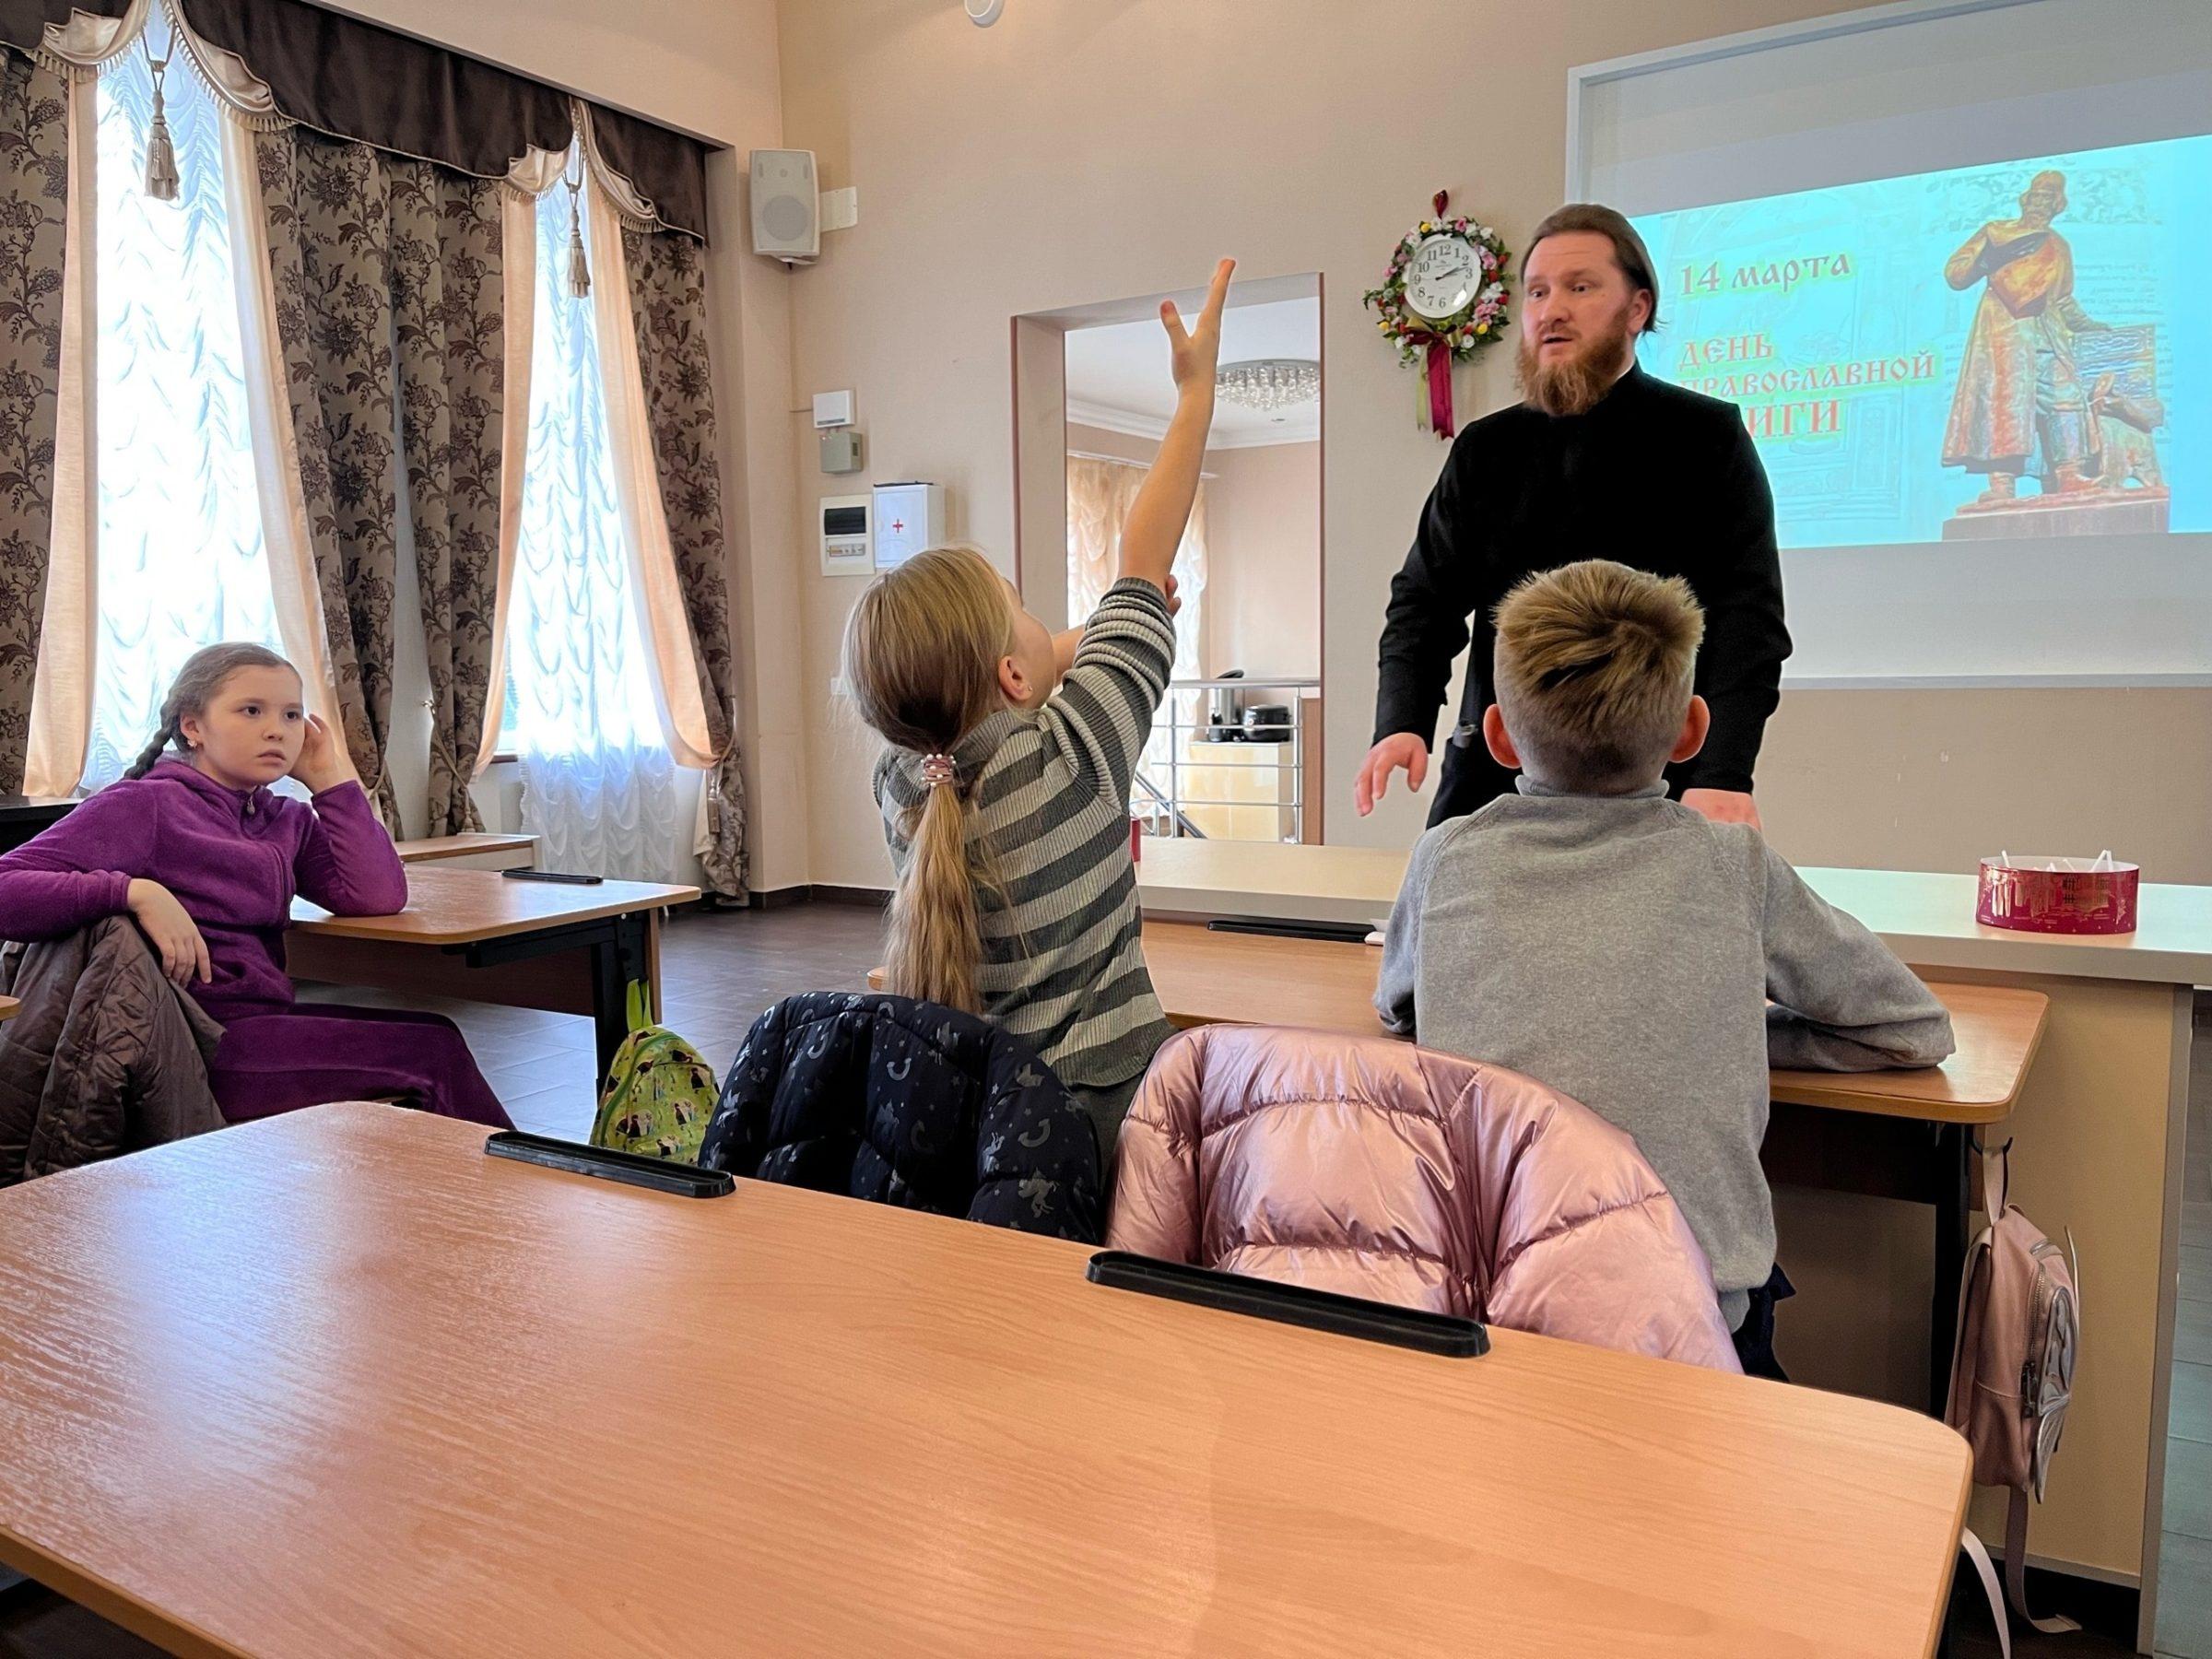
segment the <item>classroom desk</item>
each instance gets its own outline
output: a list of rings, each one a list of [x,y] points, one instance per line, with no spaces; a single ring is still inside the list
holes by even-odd
[[[1142,925],[1142,947],[1153,985],[1170,1022],[1181,1029],[1219,1023],[1286,1026],[1366,1037],[1387,1036],[1371,1004],[1381,956],[1375,946],[1217,931],[1200,924],[1148,919]],[[1773,1100],[1781,1102],[1940,1124],[1976,1125],[2002,1121],[2016,1102],[2043,1033],[2050,1000],[2040,992],[1936,982],[1928,987],[1951,1013],[1958,1051],[1938,1067],[1849,1074],[1774,1068],[1770,1074]],[[881,989],[883,970],[869,971],[869,987]]]
[[[0,1021],[5,1021],[14,1017],[19,1010],[20,1005],[19,1000],[11,996],[0,995]]]
[[[451,866],[500,870],[512,867],[534,868],[536,857],[536,837],[529,834],[488,832],[464,832],[456,834],[395,841],[395,848],[403,863],[409,865],[438,863]]]
[[[1371,946],[1215,931],[1194,924],[1147,920],[1141,935],[1147,963],[1164,1010],[1178,1028],[1224,1022],[1294,1026],[1365,1036],[1385,1035],[1371,1003],[1382,953]],[[1978,1124],[2000,1121],[2011,1111],[2041,1040],[2050,999],[2035,991],[1936,983],[1929,987],[1951,1013],[1959,1051],[1939,1067],[1850,1074],[1775,1069],[1770,1073],[1775,1100],[1937,1123]]]
[[[1963,1441],[1925,1418],[1891,1407],[1500,1330],[1488,1357],[1454,1361],[1088,1285],[1087,1247],[750,1181],[727,1199],[683,1200],[482,1157],[480,1129],[356,1103],[285,1114],[0,1194],[0,1558],[148,1639],[192,1655],[686,1654],[1372,1653],[1718,1655],[1927,1653],[1950,1575],[1969,1468]]]
[[[1957,1052],[1939,1067],[1853,1074],[1773,1069],[1770,1088],[1776,1107],[1761,1153],[1771,1179],[1928,1206],[1933,1211],[1934,1262],[1927,1328],[1928,1408],[1939,1416],[1948,1383],[1948,1359],[1970,1231],[1971,1128],[2001,1121],[2014,1108],[2040,1042],[2050,1006],[2046,994],[2027,989],[1936,983],[1929,987],[1952,1013]],[[1371,1003],[1381,952],[1369,945],[1215,931],[1202,925],[1149,919],[1143,926],[1143,947],[1152,981],[1170,1021],[1182,1028],[1219,1022],[1291,1026],[1366,1037],[1384,1034]],[[1870,1128],[1831,1121],[1838,1112],[1899,1120]]]
[[[489,871],[432,865],[409,867],[409,907],[394,916],[338,918],[302,900],[295,901],[287,944],[288,970],[295,979],[369,986],[569,1013],[588,1013],[594,1018],[600,1078],[627,1032],[626,989],[631,979],[647,984],[652,1013],[656,1018],[660,912],[700,897],[697,888],[609,880],[594,887],[518,880]]]
[[[2032,1528],[2037,1561],[2140,1589],[2139,1635],[2148,1645],[2155,1610],[2180,1235],[2183,1136],[2188,1105],[2194,986],[2212,983],[2212,888],[2145,884],[2137,934],[2111,939],[2040,935],[1983,927],[1974,922],[1974,875],[1806,868],[1800,872],[1819,895],[1860,919],[1928,981],[2037,990],[2051,998],[2045,1035],[2003,1132],[2013,1143],[2014,1200],[2053,1239],[2070,1230],[2079,1244],[2086,1322],[2064,1451]],[[1791,1183],[1775,1193],[1782,1254],[1800,1294],[1783,1310],[1782,1359],[1801,1381],[1903,1403],[1925,1400],[1929,1383],[1924,1316],[1937,1290],[1919,1207]],[[1147,916],[1247,917],[1367,923],[1387,914],[1404,871],[1403,849],[1147,841],[1136,871]],[[1907,1121],[1787,1109],[1832,1135],[1854,1124],[1858,1173],[1879,1177],[1884,1147],[1917,1127]],[[1983,1493],[1973,1505],[1974,1524],[1985,1538],[2003,1539],[2003,1505]]]

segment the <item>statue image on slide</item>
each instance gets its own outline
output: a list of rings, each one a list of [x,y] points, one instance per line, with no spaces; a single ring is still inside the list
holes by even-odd
[[[1986,223],[1948,258],[1944,276],[1956,291],[1983,285],[1962,357],[1944,442],[1942,463],[1986,477],[1984,490],[1945,526],[1945,535],[2095,533],[2166,528],[2166,493],[2151,434],[2165,419],[2154,380],[2153,331],[2148,325],[2119,329],[2090,317],[2076,296],[2073,249],[2053,223],[2067,207],[2065,176],[2054,170],[2037,172],[2019,199],[2018,218]],[[2022,480],[2033,479],[2039,493],[2021,494]]]

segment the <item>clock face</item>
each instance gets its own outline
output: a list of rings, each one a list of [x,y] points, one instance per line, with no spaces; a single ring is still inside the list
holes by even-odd
[[[1481,283],[1481,268],[1474,248],[1456,235],[1432,234],[1420,243],[1406,265],[1406,298],[1408,308],[1426,320],[1441,321],[1465,312],[1474,301]]]

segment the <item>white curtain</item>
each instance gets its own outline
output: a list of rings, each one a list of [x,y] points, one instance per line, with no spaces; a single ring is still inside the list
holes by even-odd
[[[688,837],[646,656],[618,505],[592,300],[569,292],[571,198],[558,187],[538,198],[529,441],[508,648],[518,704],[518,729],[511,735],[523,761],[523,828],[538,838],[541,867],[652,881],[672,879]],[[594,286],[608,276],[593,251]]]
[[[249,420],[230,228],[226,213],[223,114],[198,78],[179,61],[165,78],[166,109],[182,183],[176,202],[152,201],[143,192],[146,134],[151,119],[152,80],[143,52],[133,47],[101,74],[98,85],[96,464],[99,488],[93,712],[83,782],[88,789],[114,781],[151,737],[168,686],[191,653],[217,641],[250,641],[283,649],[271,591]]]
[[[637,346],[620,216],[605,188],[589,190],[594,315],[599,336],[610,345],[600,356],[603,400],[609,427],[612,469],[633,592],[640,595],[641,639],[664,738],[678,765],[703,771],[712,769],[719,758],[713,747],[660,488]]]
[[[67,796],[81,783],[92,721],[93,673],[100,627],[96,567],[100,507],[96,467],[96,408],[91,380],[97,366],[97,258],[65,257],[53,475],[52,536],[23,790],[29,796]],[[98,248],[99,88],[90,74],[72,74],[68,81],[65,249]]]
[[[1071,623],[1084,622],[1115,579],[1122,527],[1149,469],[1141,464],[1073,456],[1067,458],[1068,598]],[[1182,604],[1175,621],[1177,643],[1173,677],[1180,679],[1202,677],[1204,598],[1207,581],[1206,493],[1202,480],[1172,567]],[[1157,719],[1144,754],[1143,769],[1163,791],[1167,784],[1171,706],[1186,735],[1202,716],[1206,694],[1196,691],[1172,693]]]

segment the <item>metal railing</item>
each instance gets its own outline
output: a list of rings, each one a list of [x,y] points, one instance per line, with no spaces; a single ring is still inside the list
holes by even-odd
[[[1230,678],[1171,680],[1138,767],[1131,808],[1151,835],[1236,840],[1301,841],[1306,784],[1305,701],[1321,688],[1319,680]],[[1222,775],[1242,771],[1273,774],[1275,788],[1244,794]],[[1216,720],[1217,706],[1232,694],[1239,713],[1234,724]],[[1271,718],[1253,718],[1253,710],[1273,707],[1283,712]]]

